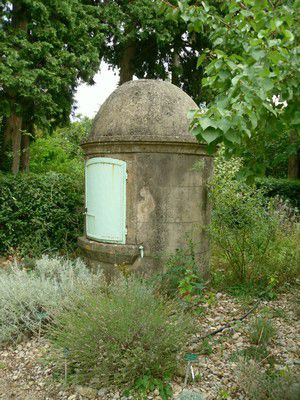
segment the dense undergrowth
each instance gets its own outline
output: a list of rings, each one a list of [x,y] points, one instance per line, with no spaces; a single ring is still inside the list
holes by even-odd
[[[253,294],[263,294],[271,296],[281,287],[288,284],[296,284],[300,273],[300,237],[299,212],[286,201],[279,197],[271,199],[265,196],[263,191],[235,178],[241,165],[241,160],[235,160],[225,161],[221,154],[216,160],[215,175],[210,184],[210,192],[213,212],[211,224],[208,228],[212,241],[212,253],[211,264],[212,284],[217,288],[230,290],[234,293],[253,291]]]
[[[84,202],[83,185],[83,176],[62,174],[54,172],[48,172],[43,174],[20,174],[15,177],[11,175],[0,174],[0,253],[36,257],[44,253],[57,252],[69,253],[75,251],[77,238],[83,228],[83,207]]]

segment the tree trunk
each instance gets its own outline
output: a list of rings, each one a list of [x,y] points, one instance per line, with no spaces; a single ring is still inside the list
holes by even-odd
[[[180,78],[181,66],[180,57],[176,49],[174,49],[174,51],[172,59],[172,84],[176,85],[176,86],[180,87]]]
[[[21,138],[22,118],[14,113],[12,113],[7,120],[7,121],[4,133],[4,149],[6,149],[11,141],[12,147],[13,158],[11,170],[15,176],[19,171],[20,160],[21,148]]]
[[[136,52],[136,46],[134,42],[130,42],[124,50],[120,63],[119,68],[120,66],[120,74],[119,85],[121,85],[124,83],[133,79],[134,71],[134,60]]]
[[[26,132],[22,134],[21,145],[21,170],[26,173],[30,172],[29,171],[30,159],[30,135],[33,133],[31,132],[24,131]]]
[[[4,171],[5,169],[7,150],[9,140],[7,137],[6,126],[7,122],[7,118],[8,117],[4,116],[2,118],[0,133],[1,133],[1,143],[0,162],[0,170]]]
[[[16,103],[16,93],[10,93],[11,107],[11,113],[7,118],[4,131],[3,150],[6,151],[10,143],[12,144],[13,159],[11,169],[12,172],[15,176],[19,171],[21,151],[21,141],[22,117],[16,113],[15,109]],[[24,6],[20,0],[13,0],[12,3],[12,27],[16,30],[20,31],[27,32],[28,22],[26,18]]]
[[[300,171],[299,166],[300,162],[299,151],[295,153],[290,155],[288,161],[288,178],[291,179],[298,179]],[[296,146],[298,139],[297,129],[293,129],[290,133],[290,142],[291,144]]]

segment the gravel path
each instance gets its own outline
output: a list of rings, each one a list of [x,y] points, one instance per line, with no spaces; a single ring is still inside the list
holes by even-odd
[[[257,310],[241,323],[237,323],[232,327],[206,341],[205,346],[197,339],[207,332],[218,328],[244,314],[251,306],[246,306],[234,298],[218,292],[213,299],[210,306],[205,305],[205,311],[197,319],[199,326],[199,333],[191,346],[190,351],[199,354],[199,364],[194,366],[196,380],[188,384],[187,389],[201,392],[206,400],[231,399],[247,399],[240,388],[237,376],[239,360],[238,356],[240,352],[251,346],[247,334],[247,330],[252,320],[258,315],[268,313],[276,327],[277,333],[268,348],[268,356],[261,362],[262,368],[266,368],[272,358],[276,369],[281,369],[287,366],[300,375],[300,362],[299,345],[300,341],[299,302],[299,293],[280,294],[277,300],[266,302],[262,302]],[[83,387],[72,387],[67,389],[52,378],[52,369],[42,360],[49,350],[49,345],[45,339],[34,338],[20,344],[0,349],[0,399],[11,400],[50,400],[119,399],[126,400],[119,392],[111,393],[103,389],[98,392],[92,389]],[[173,387],[175,395],[182,392],[185,366],[183,362],[180,377],[174,382]],[[148,399],[160,399],[158,393],[153,393]]]

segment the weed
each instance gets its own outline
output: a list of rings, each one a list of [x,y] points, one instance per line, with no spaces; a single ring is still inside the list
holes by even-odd
[[[204,355],[211,355],[213,352],[213,348],[208,338],[205,338],[202,342],[198,350],[199,354]]]
[[[264,317],[257,317],[252,323],[249,328],[249,338],[251,342],[252,343],[258,345],[267,345],[272,339],[275,335],[276,334],[276,330],[272,322],[266,318]]]
[[[177,250],[176,253],[169,258],[166,264],[165,271],[158,277],[159,283],[158,281],[159,292],[171,297],[175,298],[179,296],[183,300],[188,303],[192,303],[196,295],[198,301],[198,297],[203,295],[204,286],[203,279],[200,273],[199,268],[195,261],[193,246],[192,242],[189,242],[189,248]]]
[[[148,398],[148,395],[158,389],[160,396],[162,400],[167,400],[172,398],[172,386],[168,383],[169,379],[167,376],[166,379],[158,379],[151,376],[145,375],[135,381],[133,388],[124,392],[125,395],[134,395],[134,399],[139,400],[143,400]]]
[[[4,362],[0,362],[0,369],[5,369],[6,368],[6,364]]]

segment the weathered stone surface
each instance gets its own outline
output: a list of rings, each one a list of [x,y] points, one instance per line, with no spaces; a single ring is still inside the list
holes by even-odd
[[[207,198],[207,182],[212,173],[213,161],[206,153],[206,147],[198,143],[188,130],[189,124],[187,112],[198,107],[191,98],[179,88],[169,83],[155,80],[141,80],[124,84],[113,93],[101,107],[95,119],[91,133],[83,148],[87,158],[96,157],[107,157],[125,161],[128,175],[126,190],[126,219],[127,233],[125,245],[107,245],[95,242],[88,245],[84,239],[79,239],[79,245],[84,250],[84,255],[92,260],[93,264],[97,262],[104,266],[104,270],[109,271],[109,264],[119,264],[123,262],[130,264],[134,270],[151,273],[162,268],[165,259],[171,254],[187,245],[187,236],[193,241],[195,247],[194,251],[201,269],[205,272],[208,266],[209,244],[204,228],[210,220],[210,209]],[[136,251],[142,245],[144,249],[144,259],[140,258]]]
[[[195,102],[184,92],[176,86],[164,81],[154,80],[136,80],[125,83],[112,93],[102,106],[95,118],[93,126],[87,142],[98,142],[127,140],[134,141],[157,141],[157,139],[173,142],[189,142],[196,143],[196,139],[188,132],[189,122],[187,116],[188,111],[194,109],[198,108]]]

